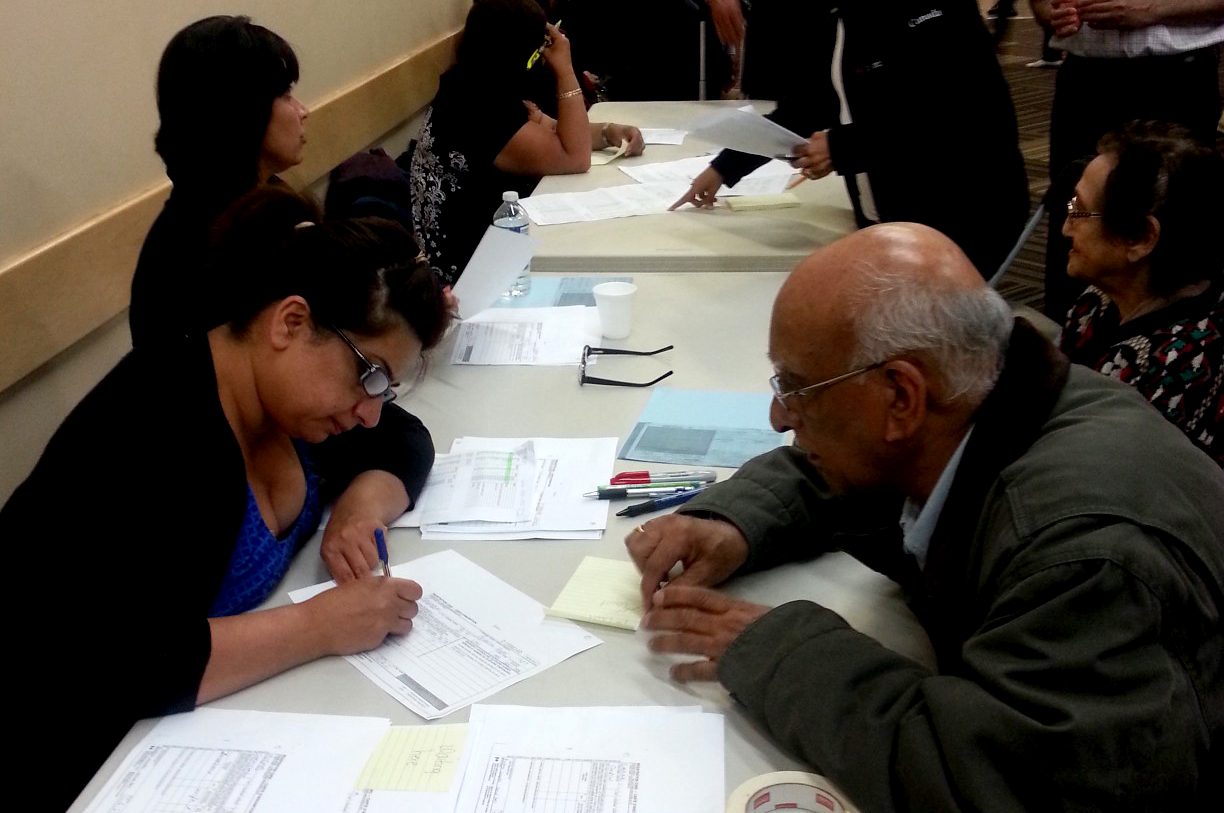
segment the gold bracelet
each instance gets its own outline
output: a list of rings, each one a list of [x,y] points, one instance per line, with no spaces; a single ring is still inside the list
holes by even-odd
[[[560,100],[580,95],[582,92],[581,88],[575,88],[568,91],[557,93],[557,99]]]

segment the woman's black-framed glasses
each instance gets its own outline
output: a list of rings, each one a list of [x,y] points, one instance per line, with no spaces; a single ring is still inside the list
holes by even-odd
[[[360,374],[359,379],[363,389],[370,398],[381,397],[384,403],[389,403],[395,400],[398,394],[393,390],[390,376],[384,366],[369,361],[350,338],[334,324],[331,328],[347,344],[366,369]]]
[[[639,351],[609,348],[592,347],[588,345],[583,350],[580,362],[580,386],[587,384],[630,387],[649,387],[672,375],[673,371],[668,371],[648,382],[629,382],[588,376],[586,372],[588,357],[594,355],[613,355],[652,356],[673,349],[673,344],[653,351]]]

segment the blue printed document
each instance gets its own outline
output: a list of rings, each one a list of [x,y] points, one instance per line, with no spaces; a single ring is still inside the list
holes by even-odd
[[[792,442],[790,433],[778,434],[769,424],[770,393],[727,392],[658,388],[653,393],[619,454],[620,459],[688,465],[737,468],[751,458]]]

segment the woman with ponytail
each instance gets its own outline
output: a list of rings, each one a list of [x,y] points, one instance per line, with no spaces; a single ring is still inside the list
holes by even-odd
[[[400,225],[372,218],[321,222],[314,206],[289,192],[264,186],[243,197],[218,221],[219,243],[207,271],[226,297],[227,322],[205,332],[146,343],[131,351],[74,410],[51,440],[35,470],[0,511],[0,535],[14,551],[45,544],[55,576],[13,579],[9,598],[24,611],[12,649],[41,667],[20,673],[19,697],[46,716],[27,735],[26,752],[45,755],[69,729],[74,745],[62,755],[48,808],[64,809],[139,717],[184,711],[318,657],[369,650],[390,634],[408,634],[422,590],[414,581],[370,575],[376,561],[374,534],[411,505],[433,461],[432,443],[418,421],[392,405],[396,386],[412,384],[421,374],[423,353],[440,341],[449,317],[431,267],[415,257],[415,241]],[[322,543],[324,560],[341,585],[302,604],[256,609],[273,594],[297,549],[316,532],[323,503],[337,500]],[[87,696],[90,713],[83,726],[80,704],[64,701]]]

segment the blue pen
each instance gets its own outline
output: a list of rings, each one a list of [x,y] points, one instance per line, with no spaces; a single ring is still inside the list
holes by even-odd
[[[631,517],[661,509],[683,504],[706,489],[698,488],[662,497],[633,505],[616,512],[617,516]]]
[[[389,558],[384,533],[381,528],[376,528],[374,533],[379,561],[383,575],[387,577],[391,575],[388,562]]]

